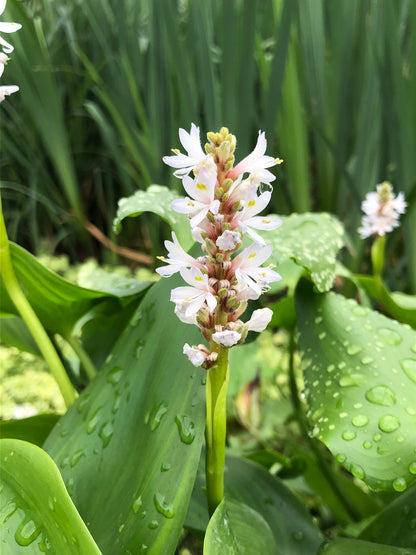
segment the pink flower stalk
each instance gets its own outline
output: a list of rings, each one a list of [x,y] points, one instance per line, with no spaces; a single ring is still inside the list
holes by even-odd
[[[198,325],[210,346],[185,344],[183,350],[193,365],[209,369],[215,364],[220,350],[243,342],[249,330],[259,332],[266,328],[272,318],[272,311],[267,308],[254,311],[251,318],[245,323],[239,319],[246,308],[248,300],[257,298],[270,288],[270,283],[281,279],[280,275],[271,268],[262,266],[271,255],[272,247],[266,246],[263,238],[256,230],[274,230],[282,223],[276,217],[259,215],[271,200],[271,190],[258,194],[260,182],[269,185],[276,177],[267,169],[282,161],[265,155],[267,144],[264,133],[260,132],[254,151],[233,168],[236,139],[223,127],[219,133],[209,133],[204,153],[200,145],[199,128],[192,124],[190,133],[180,129],[180,140],[188,155],[175,151],[175,155],[163,158],[167,164],[177,169],[173,174],[181,177],[187,197],[173,201],[172,206],[175,211],[188,215],[193,236],[201,244],[202,256],[196,259],[186,253],[178,243],[176,236],[172,233],[173,241],[164,242],[169,254],[167,258],[160,258],[167,264],[156,270],[163,278],[179,272],[188,285],[172,289],[171,299],[175,304],[175,313],[182,322]],[[237,254],[242,245],[245,233],[256,242]],[[248,177],[243,180],[243,173],[249,173]]]

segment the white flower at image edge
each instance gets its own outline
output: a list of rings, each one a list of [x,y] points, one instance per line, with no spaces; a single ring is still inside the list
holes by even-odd
[[[202,273],[200,269],[195,268],[183,269],[180,272],[182,278],[190,285],[176,288],[171,291],[171,301],[185,308],[184,313],[187,318],[196,314],[206,301],[209,310],[212,314],[217,304],[217,301],[214,295],[214,291],[209,285],[207,275]]]
[[[190,346],[190,345],[186,343],[183,348],[183,354],[185,354],[193,365],[197,367],[201,366],[204,363],[205,359],[205,354],[201,351],[198,349],[191,347]]]
[[[164,163],[175,168],[179,168],[172,174],[178,177],[182,177],[186,175],[205,158],[212,157],[203,151],[200,142],[200,129],[192,122],[190,134],[180,127],[179,131],[179,135],[182,146],[186,149],[187,155],[180,153],[178,150],[174,149],[175,155],[173,156],[167,156],[163,157]]]
[[[235,331],[229,330],[225,330],[220,332],[216,332],[212,335],[212,339],[218,344],[228,347],[230,347],[238,343],[241,338],[241,334]]]
[[[19,89],[19,87],[15,85],[10,85],[12,86],[0,86],[0,104],[4,100],[6,96],[8,96],[13,93],[18,91]]]
[[[361,226],[358,230],[361,238],[364,239],[372,235],[382,236],[399,226],[399,221],[400,215],[405,213],[407,204],[404,199],[404,195],[401,192],[395,197],[392,190],[391,184],[386,182],[377,185],[377,192],[371,192],[367,194],[361,206],[364,213]]]
[[[259,309],[253,311],[250,320],[246,322],[249,331],[261,332],[265,330],[267,326],[270,322],[273,315],[273,311],[267,308]]]
[[[0,33],[12,33],[17,31],[22,28],[21,24],[10,22],[0,22]],[[0,45],[2,46],[3,52],[9,53],[13,51],[14,47],[0,36]],[[4,12],[6,5],[6,0],[0,0],[0,16]],[[14,92],[16,91],[11,91]]]

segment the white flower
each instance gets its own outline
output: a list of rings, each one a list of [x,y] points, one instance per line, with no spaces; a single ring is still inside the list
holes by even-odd
[[[183,354],[185,354],[189,359],[192,364],[197,367],[201,366],[204,363],[206,356],[202,351],[196,348],[190,347],[190,345],[186,343],[183,348]]]
[[[0,22],[0,33],[12,33],[19,30],[22,26],[18,23],[6,22]],[[0,36],[0,43],[3,48],[3,52],[9,53],[13,51],[13,46],[6,41]],[[3,13],[6,5],[6,0],[0,0],[0,15]],[[10,92],[15,92],[14,90]],[[5,94],[11,94],[10,93]]]
[[[259,131],[257,143],[255,148],[252,153],[251,153],[237,164],[227,175],[228,178],[234,179],[244,173],[252,173],[258,170],[264,170],[282,162],[280,159],[276,159],[270,156],[265,156],[265,152],[267,147],[267,142],[264,132]],[[276,178],[273,175],[273,179],[269,178],[269,182]],[[272,173],[268,171],[266,175]]]
[[[220,332],[216,332],[212,335],[212,339],[217,343],[227,347],[230,347],[238,343],[241,338],[241,334],[235,331],[225,330]]]
[[[238,232],[226,230],[216,239],[216,245],[220,250],[225,251],[234,251],[241,242],[241,234]]]
[[[215,201],[215,186],[217,179],[217,171],[215,163],[210,155],[210,159],[199,165],[195,178],[193,179],[188,176],[183,176],[183,185],[189,196],[184,199],[177,199],[172,202],[172,209],[180,213],[189,214],[191,227],[197,226],[205,217],[209,210],[214,214],[218,213],[220,202],[217,198]]]
[[[267,326],[271,320],[273,314],[272,310],[267,308],[258,309],[253,312],[250,320],[246,322],[247,327],[248,325],[248,330],[259,332],[263,331]]]
[[[180,273],[182,277],[190,286],[179,287],[171,290],[171,301],[181,305],[182,309],[186,308],[184,313],[186,317],[195,316],[205,302],[206,302],[209,311],[212,313],[217,305],[217,301],[214,295],[215,291],[209,286],[207,274],[203,274],[199,268],[192,268],[190,269],[182,269]]]
[[[381,236],[399,226],[399,215],[405,213],[407,204],[404,199],[403,193],[399,193],[395,198],[391,184],[386,182],[377,185],[377,192],[371,192],[367,194],[361,206],[364,213],[362,220],[362,224],[358,231],[362,239],[374,234]]]
[[[205,153],[202,149],[200,143],[200,133],[199,128],[192,123],[190,133],[188,133],[182,128],[179,129],[179,135],[182,146],[186,149],[187,155],[180,153],[177,149],[172,151],[176,154],[173,156],[167,156],[163,157],[163,161],[168,165],[175,168],[180,168],[173,173],[177,177],[182,177],[188,174],[198,164],[205,158],[212,158],[212,156]]]
[[[0,52],[0,77],[1,77],[4,71],[4,68],[10,58],[5,54],[2,52]]]
[[[156,269],[157,273],[164,277],[169,277],[183,268],[187,268],[194,267],[201,268],[204,266],[194,258],[185,252],[180,245],[174,232],[172,233],[173,242],[167,240],[164,242],[165,246],[168,251],[168,258],[160,257],[168,265]]]
[[[231,271],[235,273],[238,283],[244,283],[259,295],[264,291],[269,289],[268,285],[270,282],[279,281],[282,277],[270,268],[260,266],[268,259],[272,251],[272,245],[264,246],[258,243],[254,243],[233,259],[231,267]]]
[[[247,198],[242,211],[237,213],[232,223],[231,222],[232,227],[237,226],[241,226],[242,232],[247,233],[257,242],[264,245],[265,243],[264,239],[251,228],[265,230],[272,230],[277,228],[282,224],[281,220],[273,216],[255,216],[259,213],[267,206],[271,198],[271,192],[267,191],[257,196],[256,188],[253,188]]]
[[[13,93],[18,91],[19,89],[19,87],[15,85],[11,85],[9,86],[0,86],[0,103],[4,100],[6,96],[8,96]]]
[[[198,325],[197,322],[196,318],[196,314],[192,314],[189,316],[186,315],[186,311],[188,307],[188,305],[184,303],[180,303],[178,302],[175,306],[174,310],[175,314],[179,319],[181,321],[186,324]]]

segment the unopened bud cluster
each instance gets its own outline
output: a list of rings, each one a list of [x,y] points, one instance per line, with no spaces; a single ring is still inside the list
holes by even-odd
[[[188,215],[193,236],[201,245],[202,255],[195,259],[182,249],[172,232],[173,242],[165,241],[169,258],[161,258],[167,265],[157,269],[158,274],[167,277],[178,271],[188,285],[172,289],[171,299],[175,304],[175,312],[181,321],[198,325],[209,344],[209,348],[203,345],[193,346],[185,345],[183,350],[193,364],[209,369],[216,363],[219,346],[230,347],[244,341],[249,330],[262,331],[270,321],[273,312],[267,308],[254,311],[250,320],[244,323],[240,319],[249,299],[256,299],[270,287],[269,283],[281,278],[272,268],[261,266],[270,256],[272,249],[255,230],[266,230],[275,229],[282,223],[277,218],[258,216],[271,200],[271,183],[276,177],[267,169],[282,161],[265,155],[267,143],[264,134],[260,132],[255,150],[234,167],[236,139],[224,126],[218,133],[210,132],[204,153],[200,145],[199,128],[192,124],[190,134],[180,128],[179,133],[181,142],[187,153],[183,154],[178,150],[173,150],[175,155],[164,157],[164,162],[177,169],[173,174],[182,179],[184,188],[188,196],[173,201],[172,206],[175,211]],[[255,242],[240,252],[243,237],[247,233]],[[268,190],[258,193],[260,183],[267,184]]]

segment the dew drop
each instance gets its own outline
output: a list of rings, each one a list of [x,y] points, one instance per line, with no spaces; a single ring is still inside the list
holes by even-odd
[[[65,484],[69,495],[72,495],[74,484],[74,480],[73,478],[69,478]]]
[[[332,364],[327,367],[327,371],[330,373],[334,371],[335,367],[335,366],[336,365]]]
[[[170,470],[171,466],[169,463],[162,463],[161,468],[161,472],[168,472],[166,471]]]
[[[82,450],[77,450],[72,457],[70,462],[70,466],[73,467],[77,464],[82,457],[85,456],[85,452]]]
[[[366,425],[369,421],[369,418],[365,415],[361,414],[357,414],[359,415],[354,416],[352,420],[352,424],[357,427],[362,427]]]
[[[412,416],[416,415],[416,410],[411,407],[409,407],[405,409],[408,414]]]
[[[122,376],[122,372],[123,372],[122,368],[120,366],[116,366],[111,370],[107,376],[107,382],[112,383],[110,384],[114,385],[118,384]]]
[[[293,539],[296,541],[302,541],[304,538],[304,533],[301,531],[294,531],[292,535]]]
[[[118,529],[119,533],[121,533],[125,526],[124,522],[123,524],[120,525]]]
[[[159,525],[159,522],[157,520],[153,520],[148,524],[148,528],[152,529],[156,529]]]
[[[343,454],[337,454],[336,457],[337,461],[341,464],[343,464],[346,460],[346,456]]]
[[[354,307],[353,310],[354,315],[361,317],[363,317],[367,315],[367,312],[365,308],[358,306],[356,307]]]
[[[389,328],[383,327],[381,327],[377,329],[377,333],[384,342],[390,345],[398,345],[402,342],[402,338],[398,332]]]
[[[392,415],[386,415],[382,417],[381,417],[378,423],[379,428],[384,432],[389,433],[390,433],[396,430],[400,427],[400,422],[398,418],[396,416]]]
[[[368,390],[365,395],[366,399],[372,403],[383,406],[393,406],[396,402],[396,398],[394,392],[388,387],[384,385],[378,385]]]
[[[407,487],[407,483],[405,479],[406,478],[400,477],[394,480],[392,485],[395,490],[399,492],[405,491]]]
[[[361,480],[365,478],[365,473],[362,467],[358,465],[352,464],[350,468],[350,471],[356,478],[361,479]]]
[[[202,379],[201,377],[201,385],[204,385],[202,386],[206,385],[206,384],[207,379],[205,375]]]
[[[412,380],[416,385],[416,360],[408,358],[409,359],[404,359],[400,361],[400,364],[405,373],[411,381]]]
[[[355,432],[351,430],[347,430],[342,433],[342,438],[347,441],[350,441],[356,438],[356,432]]]
[[[175,513],[174,512],[173,505],[168,503],[167,503],[164,495],[160,493],[156,493],[154,496],[154,503],[156,508],[158,512],[164,516],[169,519],[173,518]]]
[[[94,431],[99,421],[100,414],[102,407],[99,407],[93,414],[93,415],[88,422],[87,427],[87,433],[90,434]]]
[[[382,436],[380,435],[382,434],[377,433],[375,435],[374,433],[373,439],[375,442],[379,442],[380,441]]]
[[[77,409],[80,414],[83,410],[88,404],[90,399],[90,395],[88,394],[82,394],[79,398],[76,404]]]
[[[318,335],[318,337],[321,341],[322,340],[326,337],[326,332],[324,331],[322,332]]]
[[[111,423],[107,422],[102,425],[99,432],[99,436],[102,440],[103,444],[103,448],[107,447],[112,437],[113,433],[113,427]]]
[[[342,387],[347,387],[358,386],[364,382],[365,381],[365,377],[361,374],[355,373],[346,376],[342,376],[339,381],[339,385]]]
[[[141,496],[139,495],[133,502],[132,506],[134,513],[137,513],[140,509],[142,505],[143,502]]]
[[[142,544],[140,547],[140,549],[139,553],[142,554],[147,552],[148,550],[148,546],[146,544]]]
[[[411,348],[411,349],[415,354],[416,352],[416,342]]]
[[[416,475],[416,461],[415,461],[411,463],[410,462],[409,468],[409,472],[414,475]]]
[[[372,442],[368,440],[366,440],[365,442],[364,440],[363,447],[366,449],[370,449],[372,446]]]
[[[314,321],[315,321],[316,325],[317,324],[321,323],[323,319],[322,316],[317,316]]]
[[[116,390],[112,408],[112,413],[115,414],[118,410],[120,406],[121,401],[121,397],[122,395],[120,391],[117,391]]]
[[[6,523],[9,518],[16,512],[17,508],[17,504],[14,502],[8,502],[0,511],[0,520],[3,524]]]
[[[187,415],[178,415],[174,418],[177,425],[180,437],[182,442],[186,444],[191,444],[195,437],[195,425]]]
[[[168,410],[168,403],[166,402],[162,402],[157,405],[155,409],[154,413],[152,417],[150,427],[151,431],[155,431],[157,429]]]
[[[347,354],[350,355],[355,355],[361,352],[363,348],[357,345],[352,345],[347,348]]]
[[[144,344],[145,343],[141,340],[138,340],[135,345],[135,358],[138,359],[140,358],[141,352],[143,348]]]
[[[22,522],[17,529],[15,533],[15,540],[17,544],[23,547],[30,545],[39,535],[41,531],[41,529],[37,527],[34,521],[27,516]]]
[[[365,356],[361,359],[361,363],[365,365],[372,363],[375,360],[371,357],[369,356]]]

